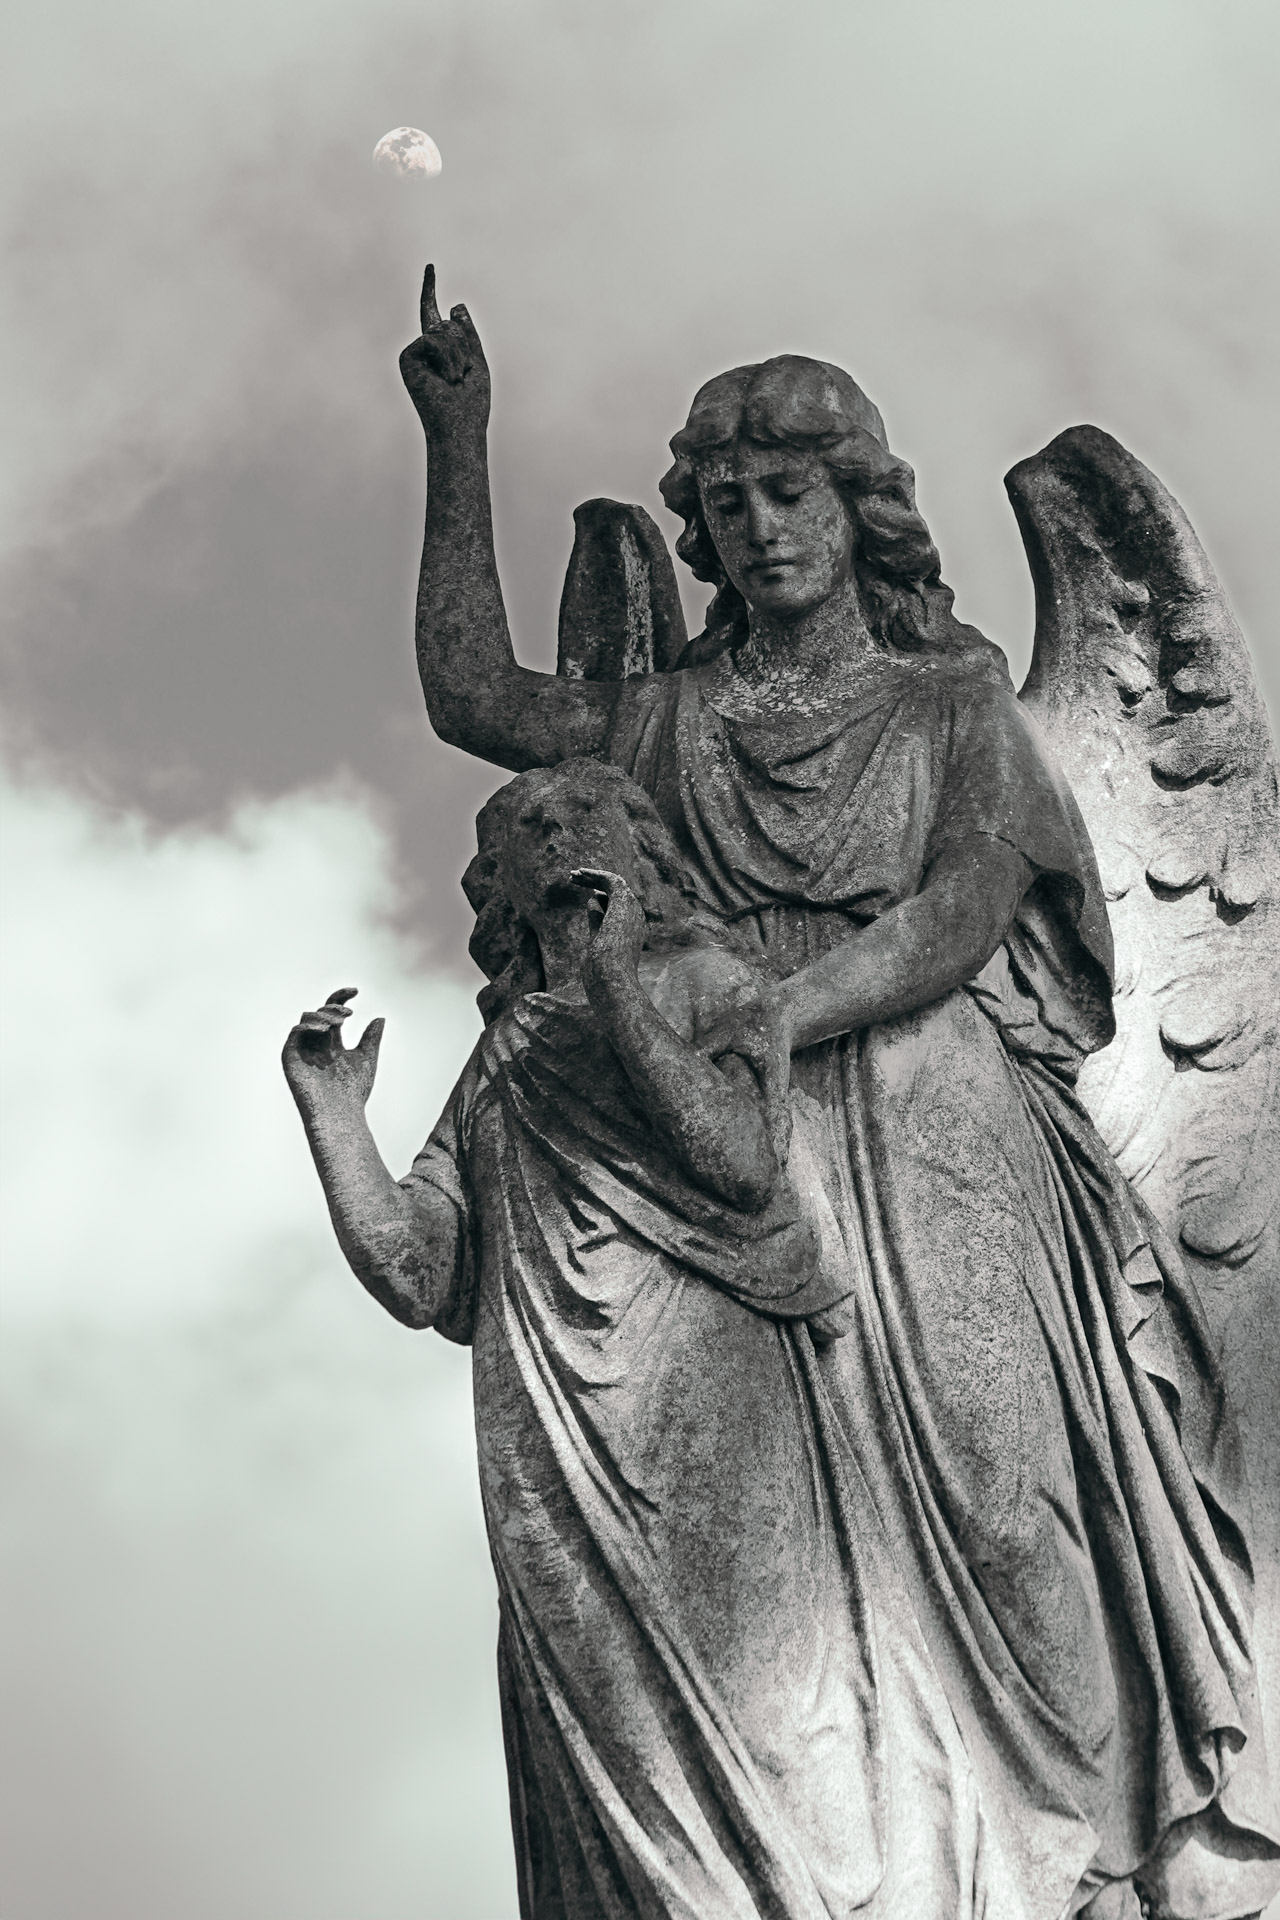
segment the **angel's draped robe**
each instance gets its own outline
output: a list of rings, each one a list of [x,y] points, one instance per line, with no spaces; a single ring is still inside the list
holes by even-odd
[[[851,1285],[841,1248],[814,1256],[834,1225],[810,1176],[804,1207],[788,1182],[762,1214],[739,1215],[689,1184],[671,1165],[586,1006],[534,993],[489,1026],[404,1187],[446,1194],[463,1225],[457,1276],[435,1324],[448,1337],[471,1344],[481,1490],[500,1598],[499,1668],[523,1920],[932,1920],[1022,1920],[993,1872],[970,1765],[815,1360],[808,1317],[837,1312]],[[803,1115],[790,1156],[792,1172],[805,1160]],[[703,956],[682,954],[672,963],[696,971]]]
[[[856,1278],[855,1327],[827,1351],[821,1367],[952,1702],[1004,1863],[1028,1916],[1052,1920],[1098,1885],[1141,1868],[1160,1904],[1173,1914],[1235,1916],[1257,1910],[1276,1887],[1276,1821],[1249,1652],[1248,1495],[1199,1304],[1174,1249],[1122,1176],[1071,1089],[1081,1057],[1109,1039],[1111,942],[1095,861],[1076,805],[1003,673],[974,660],[868,658],[857,695],[838,712],[736,718],[732,660],[621,685],[608,753],[649,792],[691,863],[704,896],[788,975],[919,890],[930,863],[947,845],[991,835],[1022,852],[1036,877],[1005,944],[975,981],[916,1013],[797,1054],[792,1088],[825,1136],[825,1181]]]

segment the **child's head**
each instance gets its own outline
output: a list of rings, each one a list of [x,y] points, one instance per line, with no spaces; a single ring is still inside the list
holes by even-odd
[[[490,799],[477,818],[478,851],[463,877],[463,888],[477,915],[469,952],[493,984],[478,996],[487,1020],[520,995],[543,987],[542,969],[530,918],[546,908],[583,897],[567,876],[579,866],[619,872],[644,909],[654,944],[681,944],[701,930],[705,938],[715,937],[715,923],[700,909],[687,870],[646,794],[616,767],[596,760],[578,759],[519,775]]]

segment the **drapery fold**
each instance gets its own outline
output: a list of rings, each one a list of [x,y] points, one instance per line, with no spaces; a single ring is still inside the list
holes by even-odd
[[[1257,1910],[1280,1883],[1276,1820],[1249,1653],[1248,1501],[1230,1417],[1191,1282],[1069,1091],[1081,1058],[1109,1039],[1111,947],[1096,865],[1075,802],[1012,690],[932,660],[873,658],[841,710],[743,719],[731,658],[653,681],[620,695],[609,753],[648,790],[689,861],[706,902],[732,918],[780,975],[792,974],[920,890],[939,849],[990,834],[1022,852],[1034,878],[1003,946],[976,980],[916,1014],[808,1049],[793,1060],[793,1102],[808,1115],[822,1180],[849,1244],[851,1329],[819,1363],[965,1737],[1005,1873],[1029,1916],[1050,1920],[1136,1868],[1170,1913],[1224,1920]]]
[[[466,1200],[476,1279],[472,1330],[480,1480],[501,1605],[500,1666],[523,1916],[528,1920],[687,1916],[687,1920],[920,1920],[1020,1920],[1020,1909],[995,1889],[973,1773],[801,1319],[760,1310],[679,1251],[708,1235],[673,1206],[660,1232],[598,1185],[599,1118],[576,1135],[573,1104],[536,1092],[586,1016],[537,995],[488,1030],[412,1176]]]

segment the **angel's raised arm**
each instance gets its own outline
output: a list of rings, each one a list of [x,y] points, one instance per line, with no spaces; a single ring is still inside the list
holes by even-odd
[[[483,350],[466,307],[455,306],[446,322],[436,308],[434,268],[427,267],[422,300],[422,336],[401,354],[401,373],[425,429],[428,453],[428,498],[416,620],[418,666],[432,724],[443,740],[515,771],[603,751],[617,686],[562,670],[554,675],[523,668],[515,661],[495,557],[487,453],[490,382]]]

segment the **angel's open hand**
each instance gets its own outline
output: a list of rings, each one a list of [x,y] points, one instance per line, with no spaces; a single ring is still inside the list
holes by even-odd
[[[713,1021],[694,1033],[694,1043],[699,1052],[724,1068],[730,1055],[748,1063],[764,1096],[767,1122],[779,1159],[785,1160],[790,1127],[786,1099],[790,1076],[790,1038],[786,1013],[778,996],[762,984],[744,985],[720,1010]]]
[[[592,973],[598,978],[616,977],[620,973],[633,976],[645,940],[647,924],[644,910],[623,877],[607,870],[579,868],[569,874],[570,884],[592,891],[604,907],[603,917],[597,924],[583,970],[584,980],[589,986]]]
[[[403,379],[429,437],[446,436],[468,426],[483,431],[489,417],[490,379],[483,348],[465,305],[455,305],[447,321],[441,318],[436,302],[434,265],[426,266],[421,303],[422,336],[404,349],[399,362]]]
[[[380,1017],[370,1022],[355,1047],[348,1049],[343,1045],[341,1028],[352,1009],[345,1003],[355,996],[356,988],[344,988],[332,992],[321,1007],[303,1013],[285,1041],[282,1058],[286,1078],[304,1119],[325,1112],[364,1107],[373,1086],[384,1022]]]

